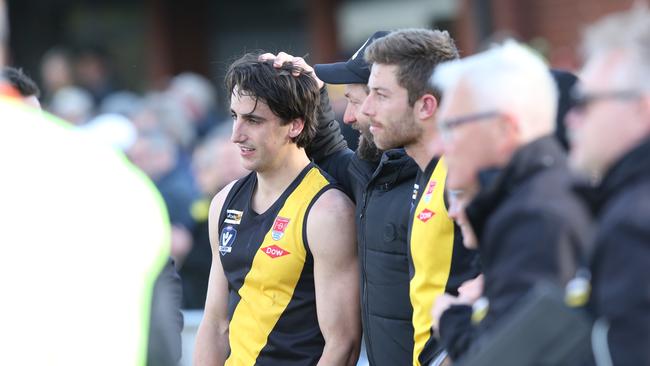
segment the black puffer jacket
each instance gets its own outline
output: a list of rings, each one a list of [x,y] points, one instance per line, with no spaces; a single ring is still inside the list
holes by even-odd
[[[323,88],[321,92],[321,106],[319,118],[319,130],[316,142],[319,149],[309,151],[315,162],[338,181],[356,202],[356,222],[361,274],[361,297],[363,332],[369,363],[374,366],[391,366],[408,365],[412,363],[413,341],[412,310],[409,298],[409,273],[407,253],[408,249],[408,226],[411,197],[418,168],[415,162],[401,149],[384,152],[379,162],[365,161],[341,144],[340,131],[331,111],[326,93]]]
[[[611,358],[614,365],[650,365],[650,183],[650,140],[646,140],[626,155],[610,169],[598,187],[593,190],[581,190],[597,218],[597,228],[591,261],[592,283],[592,295],[590,305],[594,315],[601,320],[596,327],[602,328],[604,332],[595,331],[594,346],[602,352],[596,356]]]
[[[496,174],[466,209],[467,215],[477,235],[484,274],[484,296],[489,300],[489,309],[485,318],[476,326],[470,324],[471,308],[464,306],[453,306],[444,313],[440,321],[440,332],[443,345],[454,360],[466,353],[479,338],[495,327],[538,282],[545,280],[563,286],[575,273],[589,235],[589,214],[573,191],[564,153],[553,137],[544,137],[524,146],[517,151],[506,168]]]

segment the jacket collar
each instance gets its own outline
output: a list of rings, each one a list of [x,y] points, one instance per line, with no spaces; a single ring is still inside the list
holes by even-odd
[[[538,173],[561,164],[566,164],[566,156],[554,136],[545,136],[521,147],[516,151],[511,160],[503,169],[488,169],[479,173],[480,189],[478,194],[466,208],[466,214],[478,238],[481,238],[486,221],[492,212],[503,203],[510,194],[520,186],[531,179]]]
[[[590,186],[582,182],[576,184],[576,190],[587,202],[594,213],[598,213],[610,198],[627,187],[633,184],[639,179],[650,175],[650,138],[647,138],[616,162],[612,166],[597,186]]]
[[[393,185],[398,184],[406,180],[411,180],[416,176],[418,168],[416,164],[406,153],[404,149],[391,149],[383,153],[379,162],[375,163],[370,162],[360,159],[353,159],[350,170],[354,174],[367,177],[368,186],[373,185],[386,185],[386,189]]]

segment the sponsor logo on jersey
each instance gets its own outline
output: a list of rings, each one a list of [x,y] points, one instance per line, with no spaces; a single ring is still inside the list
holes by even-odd
[[[425,223],[435,215],[436,214],[432,211],[428,209],[425,209],[419,213],[417,217],[418,217],[418,219]]]
[[[424,199],[425,203],[429,203],[431,199],[432,195],[437,183],[435,180],[433,180],[429,182],[427,189],[425,193]]]
[[[232,251],[232,246],[234,243],[237,233],[236,229],[229,225],[229,226],[224,227],[221,233],[220,238],[220,244],[218,249],[222,256],[224,256]]]
[[[280,257],[290,254],[291,253],[287,251],[276,245],[272,245],[259,249],[262,251],[270,257],[274,259]]]
[[[237,225],[241,223],[242,215],[243,215],[243,211],[234,210],[232,209],[228,209],[227,211],[226,218],[224,221],[225,223]]]
[[[272,239],[277,241],[281,239],[283,236],[288,225],[290,221],[290,219],[278,216],[277,216],[273,224],[272,231]]]

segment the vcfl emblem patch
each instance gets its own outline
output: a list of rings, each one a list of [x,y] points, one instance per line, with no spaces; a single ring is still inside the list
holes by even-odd
[[[289,254],[291,253],[283,249],[276,245],[273,245],[259,249],[273,259],[284,256]]]
[[[237,231],[231,226],[226,226],[222,231],[220,237],[220,244],[218,249],[222,256],[224,256],[232,251],[232,244],[234,243],[237,233]]]

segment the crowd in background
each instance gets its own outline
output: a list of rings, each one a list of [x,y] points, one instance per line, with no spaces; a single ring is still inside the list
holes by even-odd
[[[19,69],[5,68],[7,78],[21,83],[20,92],[31,96],[42,108],[68,122],[82,133],[87,134],[98,143],[107,144],[125,153],[130,160],[151,178],[164,199],[172,226],[172,257],[183,282],[183,309],[197,309],[204,307],[211,257],[211,251],[208,237],[207,222],[210,199],[229,182],[247,173],[238,162],[237,147],[230,142],[231,122],[217,113],[217,90],[207,78],[191,72],[182,73],[171,78],[164,89],[140,93],[118,89],[106,55],[98,50],[90,49],[73,54],[61,48],[54,48],[45,54],[42,60],[39,86]]]

